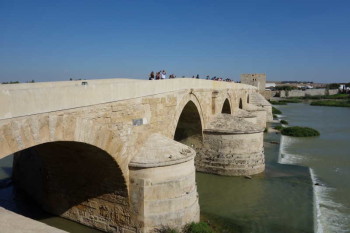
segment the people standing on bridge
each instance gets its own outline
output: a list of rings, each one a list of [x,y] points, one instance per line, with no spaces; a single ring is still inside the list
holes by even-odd
[[[206,80],[210,80],[210,76],[208,74],[206,77]]]
[[[166,79],[166,73],[164,69],[161,73],[161,79]]]
[[[154,72],[152,71],[149,76],[149,80],[154,80],[155,78]]]
[[[156,75],[156,80],[160,80],[160,72],[157,72]]]
[[[199,79],[199,74],[197,74],[196,79]]]

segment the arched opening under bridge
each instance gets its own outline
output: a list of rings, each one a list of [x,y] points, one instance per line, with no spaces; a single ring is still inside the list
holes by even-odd
[[[231,109],[230,104],[228,99],[227,98],[224,102],[222,109],[222,112],[220,113],[231,114]]]
[[[15,153],[13,161],[13,179],[16,190],[27,195],[46,211],[92,227],[100,229],[129,228],[132,224],[127,187],[125,178],[119,166],[112,156],[105,151],[95,146],[85,143],[69,141],[58,141],[41,144]]]
[[[198,110],[196,105],[191,101],[189,101],[185,106],[182,111],[177,123],[176,129],[174,137],[174,140],[181,142],[189,146],[195,145],[198,143],[202,143],[202,129],[201,118]]]
[[[239,103],[239,109],[243,109],[242,98],[240,98]]]

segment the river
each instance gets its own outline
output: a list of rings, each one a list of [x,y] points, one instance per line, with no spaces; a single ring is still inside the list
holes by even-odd
[[[202,220],[207,221],[219,232],[264,233],[295,233],[349,232],[350,200],[350,182],[345,178],[350,176],[350,154],[349,150],[350,138],[349,108],[339,108],[315,106],[310,106],[306,104],[289,104],[285,106],[278,106],[284,113],[280,117],[289,121],[290,125],[309,126],[320,131],[321,136],[313,138],[293,138],[282,136],[273,132],[265,134],[265,142],[266,172],[255,176],[250,179],[242,177],[225,177],[197,172],[197,181]],[[61,218],[52,216],[41,211],[26,198],[16,194],[11,185],[5,188],[0,188],[0,206],[4,207],[48,224],[72,232],[87,233],[100,232]],[[0,180],[7,180],[11,174],[12,156],[0,160]],[[315,186],[315,182],[321,184]]]
[[[320,137],[310,138],[293,138],[283,136],[281,141],[280,162],[286,164],[297,164],[309,167],[312,178],[314,183],[319,183],[319,186],[314,186],[314,197],[315,217],[316,221],[315,226],[315,232],[320,233],[338,232],[336,233],[350,232],[350,127],[350,108],[314,106],[310,106],[306,103],[302,104],[290,104],[278,107],[283,113],[282,117],[288,121],[293,125],[304,126],[308,126],[316,129],[321,133]]]

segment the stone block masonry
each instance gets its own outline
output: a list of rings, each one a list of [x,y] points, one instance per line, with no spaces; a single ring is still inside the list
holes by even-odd
[[[300,97],[311,96],[315,96],[322,95],[320,96],[329,95],[333,95],[338,94],[339,90],[337,89],[329,89],[331,90],[323,89],[307,89],[305,90],[299,90],[283,91],[279,91],[280,98],[281,96],[282,98],[289,97]]]
[[[203,149],[198,152],[198,156],[196,159],[196,167],[198,171],[222,175],[233,176],[252,175],[262,172],[265,168],[265,164],[263,148],[263,128],[260,127],[242,119],[226,114],[221,114],[215,118],[203,132]]]
[[[199,208],[195,181],[194,152],[186,147],[182,148],[173,140],[184,108],[190,103],[198,113],[198,123],[209,145],[216,147],[209,141],[221,140],[223,147],[217,151],[224,154],[218,174],[227,170],[226,175],[253,174],[264,170],[263,155],[259,142],[263,139],[260,130],[248,133],[243,130],[238,134],[227,134],[218,127],[215,135],[205,130],[209,129],[213,119],[220,116],[225,102],[225,109],[232,115],[249,108],[249,97],[257,93],[257,89],[248,85],[205,80],[181,79],[155,81],[115,80],[89,80],[87,85],[82,85],[78,82],[13,85],[0,86],[0,104],[5,107],[0,109],[0,158],[17,152],[14,164],[14,178],[18,187],[27,193],[45,209],[50,212],[95,228],[108,232],[152,232],[161,225],[182,226],[189,221],[199,221]],[[258,127],[254,123],[246,121],[247,129]],[[166,148],[174,148],[170,151],[162,151],[157,145]],[[259,122],[255,114],[251,120],[255,122]],[[234,147],[233,151],[226,151],[229,146]],[[239,123],[233,119],[232,124]]]

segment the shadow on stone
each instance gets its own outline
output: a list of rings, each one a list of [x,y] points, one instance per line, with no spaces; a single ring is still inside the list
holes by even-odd
[[[94,146],[88,144],[76,142],[53,142],[39,145],[16,153],[14,157],[13,168],[13,179],[16,187],[26,193],[32,198],[46,211],[90,226],[104,230],[116,230],[122,226],[131,227],[131,217],[128,198],[128,193],[125,180],[120,168],[114,159],[106,152]]]

